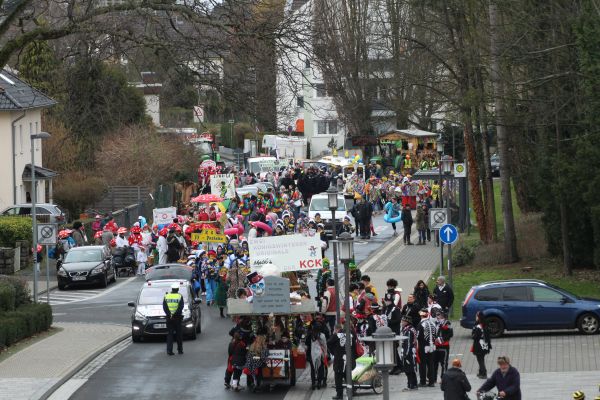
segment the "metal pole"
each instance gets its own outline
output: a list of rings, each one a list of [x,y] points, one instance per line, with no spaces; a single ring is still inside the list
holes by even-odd
[[[37,235],[37,217],[36,213],[37,193],[35,171],[34,139],[30,134],[31,152],[31,193],[32,209],[31,213],[32,217],[32,246],[34,258],[33,293],[33,300],[36,304],[38,300],[38,273],[39,267],[37,253],[37,244],[38,240]]]
[[[353,395],[352,384],[352,367],[353,363],[352,354],[352,345],[350,323],[350,319],[349,282],[350,278],[349,269],[349,261],[344,263],[345,270],[344,295],[344,306],[347,313],[344,322],[345,333],[346,339],[345,343],[346,365],[346,391],[348,399],[352,399]]]
[[[383,395],[383,400],[389,400],[389,371],[386,367],[382,372],[383,378],[383,390],[384,388]]]
[[[50,246],[46,245],[46,290],[47,304],[50,304],[50,296],[49,283],[50,279],[49,264],[49,247]]]
[[[451,264],[452,264],[451,258],[452,254],[452,245],[448,245],[448,282],[450,287],[452,288],[452,268]],[[449,317],[450,317],[452,313],[452,309],[451,307],[448,311],[449,313]]]
[[[438,184],[439,188],[437,202],[437,207],[443,208],[443,189],[442,166],[441,162],[442,158],[442,153],[440,152],[438,164],[439,172],[439,179]],[[443,275],[444,255],[444,245],[440,239],[439,235],[441,230],[437,230],[437,236],[436,241],[440,247],[440,274],[438,275]]]
[[[339,279],[337,250],[337,246],[335,244],[333,247],[333,253],[334,275],[334,285],[337,298],[336,299],[336,323],[340,323],[341,319],[340,318],[341,311],[340,310],[340,300]],[[337,237],[337,227],[335,213],[335,209],[331,209],[332,215],[332,237],[335,241]]]

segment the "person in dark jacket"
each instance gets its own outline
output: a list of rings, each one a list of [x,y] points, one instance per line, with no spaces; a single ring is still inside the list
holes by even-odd
[[[476,357],[479,367],[477,377],[481,379],[487,379],[487,372],[485,364],[485,356],[490,352],[492,348],[490,336],[484,321],[482,313],[478,312],[475,317],[476,323],[472,330],[471,337],[472,335],[473,343],[471,349],[472,352]]]
[[[388,326],[396,335],[400,335],[401,325],[401,320],[402,316],[401,311],[395,304],[395,296],[396,294],[395,289],[388,289],[385,295],[384,299],[385,307],[383,311],[386,317]],[[402,371],[400,359],[398,355],[398,350],[399,342],[395,340],[394,345],[394,352],[396,360],[396,364],[390,372],[391,375],[398,375]]]
[[[420,321],[420,317],[419,312],[422,307],[417,303],[414,295],[408,295],[407,299],[407,303],[403,306],[401,310],[401,314],[403,317],[406,316],[411,319],[411,324],[413,327],[418,326]]]
[[[175,235],[175,230],[169,230],[167,238],[166,237],[168,247],[167,252],[167,263],[175,263],[179,260],[180,256],[180,251],[182,247],[181,243]]]
[[[454,359],[452,362],[452,367],[445,372],[442,377],[441,389],[444,393],[444,400],[465,400],[467,397],[467,392],[471,391],[471,386],[464,372],[460,369],[462,365],[460,359]]]
[[[426,284],[423,280],[419,280],[415,286],[413,292],[415,299],[415,303],[418,305],[419,309],[422,308],[427,307],[428,303],[428,299],[430,294],[429,290]]]
[[[233,386],[233,390],[240,391],[239,381],[246,362],[247,352],[247,345],[241,337],[239,333],[235,332],[228,348],[228,365],[225,377],[225,387],[229,388]],[[230,381],[233,376],[233,385],[230,385]]]
[[[413,245],[410,240],[411,232],[411,228],[413,224],[413,219],[411,210],[409,205],[406,204],[401,213],[401,219],[403,224],[404,232],[403,240],[405,245]]]
[[[346,364],[344,360],[345,352],[346,334],[345,336],[343,325],[337,324],[334,332],[328,340],[327,345],[328,351],[334,356],[333,364],[336,392],[336,396],[333,397],[334,400],[343,399],[343,380],[344,380]],[[355,355],[356,337],[351,332],[351,338],[352,358],[350,368],[354,369],[355,365]]]
[[[449,311],[452,306],[454,300],[454,296],[452,288],[447,284],[444,276],[439,276],[436,281],[437,286],[436,286],[432,294],[436,295],[437,302],[442,308],[443,312],[449,313]]]
[[[486,392],[496,387],[498,391],[498,397],[507,400],[521,400],[520,379],[520,375],[517,369],[510,365],[510,359],[506,356],[499,356],[497,362],[499,367],[483,385],[478,389],[477,393]]]

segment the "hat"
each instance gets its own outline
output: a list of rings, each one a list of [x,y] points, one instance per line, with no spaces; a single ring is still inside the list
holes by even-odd
[[[349,216],[347,214],[345,217],[344,215],[344,220],[350,221],[351,220]]]
[[[98,231],[94,234],[94,238],[101,238],[102,236],[102,231]],[[60,238],[60,234],[59,232],[59,236]]]
[[[247,275],[247,278],[250,284],[253,284],[258,282],[263,279],[263,276],[258,273],[259,272],[254,271]]]
[[[159,231],[159,235],[162,236],[167,236],[168,232],[169,232],[167,228],[165,228],[167,227],[163,228]]]
[[[351,269],[356,269],[357,267],[355,262],[354,261],[350,261],[348,265],[348,268]]]
[[[122,227],[118,229],[117,232],[118,234],[122,234],[127,233],[127,228],[123,227]]]
[[[95,216],[96,219],[101,219],[102,217],[102,216],[98,214],[96,215]]]
[[[175,290],[179,290],[180,286],[178,283],[174,283],[171,285],[171,289]]]
[[[428,316],[429,314],[429,312],[427,308],[423,308],[419,311],[419,315],[422,316]]]
[[[573,393],[572,396],[574,400],[584,400],[585,398],[585,393],[579,390]]]
[[[354,198],[356,200],[358,200],[362,199],[362,195],[359,193],[355,193]]]

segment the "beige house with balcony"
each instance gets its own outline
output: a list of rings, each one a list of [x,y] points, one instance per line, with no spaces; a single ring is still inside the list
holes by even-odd
[[[3,69],[0,73],[0,211],[14,204],[31,202],[31,142],[30,135],[41,132],[41,118],[42,110],[55,104],[55,101],[18,78],[16,74]],[[58,174],[53,171],[42,167],[42,140],[34,140],[34,147],[37,185],[37,199],[38,203],[47,202],[52,202],[52,178]]]

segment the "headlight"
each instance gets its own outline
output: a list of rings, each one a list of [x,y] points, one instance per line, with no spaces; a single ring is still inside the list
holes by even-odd
[[[67,273],[65,269],[61,267],[61,269],[60,267],[57,273],[57,275],[64,277],[68,276],[67,275]]]
[[[185,308],[184,307],[182,314],[184,319],[189,319],[191,317],[191,313],[189,309]]]
[[[102,265],[93,269],[90,274],[91,275],[99,274],[104,272],[104,266]]]
[[[134,317],[135,320],[138,321],[142,321],[142,322],[146,321],[147,317],[138,311],[136,311]]]

